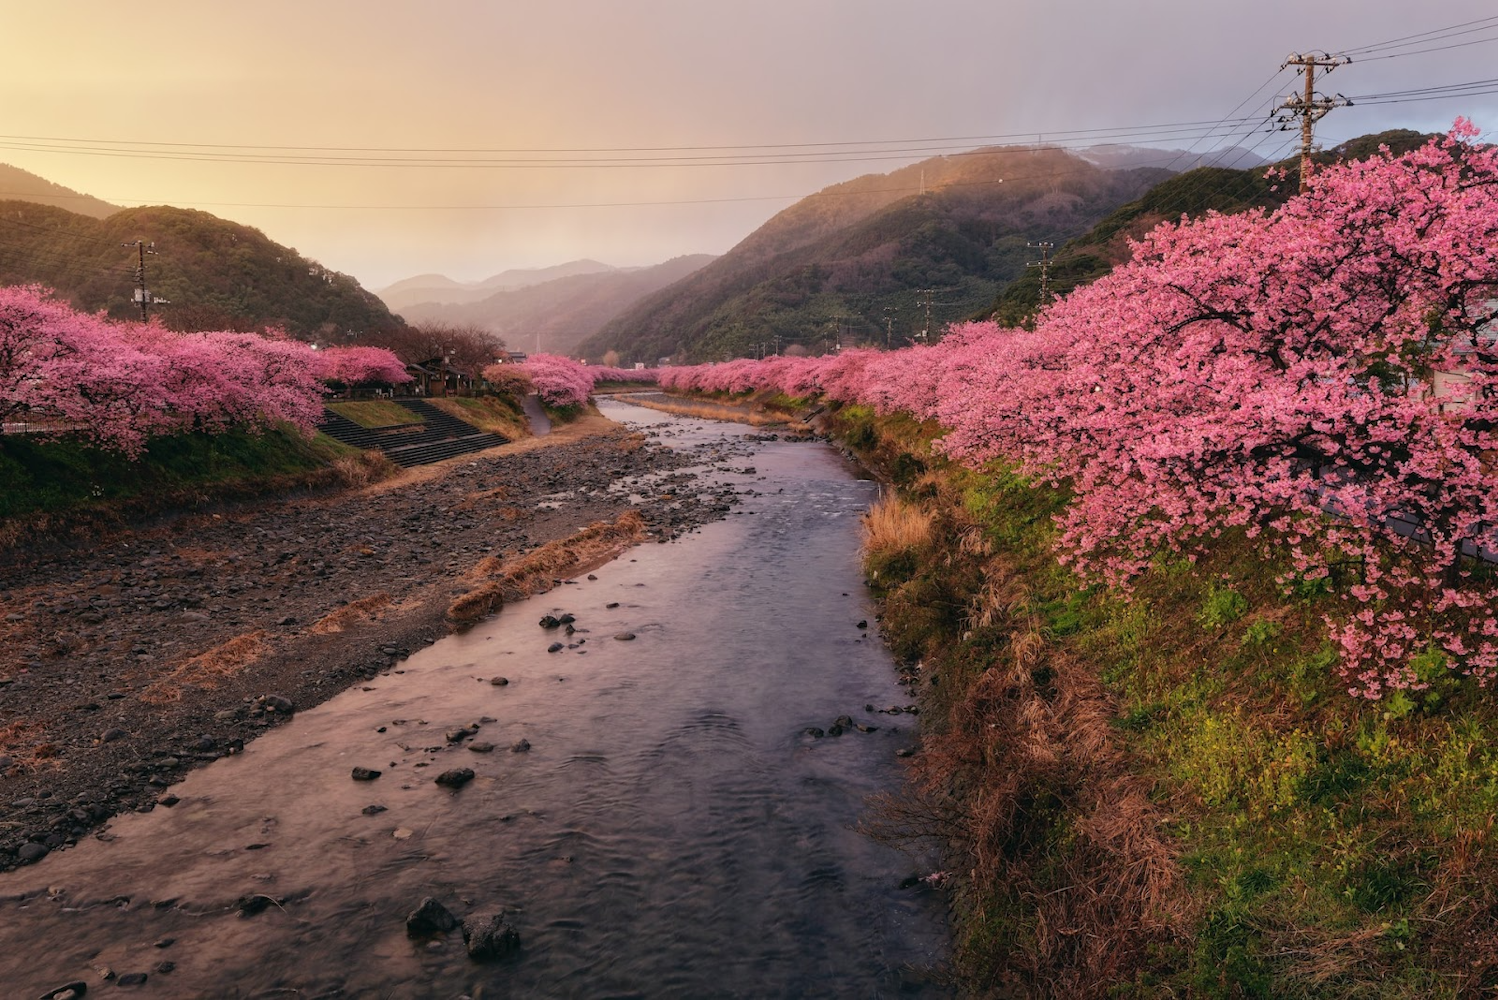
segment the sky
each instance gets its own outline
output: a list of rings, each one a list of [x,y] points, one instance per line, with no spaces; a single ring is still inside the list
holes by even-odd
[[[1498,134],[1498,84],[1491,69],[1498,52],[1498,12],[1489,0],[1354,0],[1227,2],[1216,0],[546,0],[260,0],[247,4],[178,0],[0,0],[7,45],[0,72],[0,160],[121,206],[166,204],[201,209],[252,227],[374,290],[424,272],[472,282],[510,268],[546,266],[586,257],[621,266],[649,265],[686,253],[723,253],[780,210],[827,185],[945,153],[1000,143],[1127,141],[1207,152],[1237,143],[1284,157],[1299,136],[1255,127],[1302,82],[1283,62],[1294,52],[1350,53],[1354,62],[1317,77],[1317,91],[1354,98],[1317,124],[1321,145],[1392,127],[1442,131],[1460,114]]]

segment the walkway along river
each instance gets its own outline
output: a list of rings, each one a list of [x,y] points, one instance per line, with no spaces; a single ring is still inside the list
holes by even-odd
[[[945,961],[944,905],[939,896],[899,886],[921,864],[856,832],[868,795],[900,785],[898,750],[916,743],[916,716],[886,711],[908,701],[877,633],[857,563],[857,517],[877,493],[824,444],[746,440],[745,428],[659,414],[605,401],[607,415],[641,425],[674,446],[707,446],[718,474],[747,493],[733,515],[672,543],[647,546],[416,654],[391,673],[324,703],[174,786],[175,806],[117,818],[95,839],[0,878],[0,995],[33,998],[74,980],[96,989],[146,980],[139,994],[166,997],[851,997],[942,994],[924,971]],[[458,916],[503,910],[521,938],[520,954],[493,964],[470,960],[458,930],[426,940],[408,938],[405,917],[428,895]],[[435,783],[438,774],[465,767],[475,776],[456,791]],[[574,632],[539,627],[542,616],[567,614]],[[840,715],[855,724],[831,736]],[[356,782],[356,767],[381,773]]]

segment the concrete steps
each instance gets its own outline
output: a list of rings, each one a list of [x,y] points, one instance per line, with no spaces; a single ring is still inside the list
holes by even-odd
[[[382,450],[394,463],[406,467],[427,464],[509,443],[507,439],[499,435],[482,431],[423,400],[401,399],[398,404],[425,418],[422,422],[375,428],[365,428],[327,409],[318,428],[335,439],[358,448]]]

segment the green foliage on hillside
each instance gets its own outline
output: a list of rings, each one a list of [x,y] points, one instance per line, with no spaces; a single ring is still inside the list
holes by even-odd
[[[40,514],[58,514],[94,508],[115,518],[142,504],[148,509],[188,502],[201,497],[288,487],[293,481],[332,482],[330,464],[337,458],[355,456],[358,452],[320,435],[310,441],[293,431],[273,430],[258,434],[236,429],[220,434],[192,433],[154,439],[138,459],[95,448],[71,438],[49,440],[23,435],[6,435],[0,442],[0,520]],[[0,531],[0,543],[9,540]]]
[[[1268,179],[1266,168],[1242,170],[1203,166],[1163,181],[1135,200],[1119,207],[1086,233],[1058,246],[1049,273],[1051,293],[1059,296],[1103,276],[1130,257],[1129,241],[1139,239],[1159,223],[1203,215],[1210,211],[1232,214],[1257,207],[1275,209],[1298,191],[1300,170],[1298,155],[1277,165],[1287,171],[1284,179]],[[973,315],[996,319],[1003,325],[1016,326],[1028,322],[1040,304],[1039,269],[1030,269],[1004,288],[995,301]],[[1430,137],[1410,130],[1394,130],[1353,139],[1314,158],[1320,163],[1369,157],[1386,145],[1395,155],[1420,145]]]
[[[170,327],[184,330],[281,328],[298,337],[343,342],[352,334],[404,326],[380,301],[349,276],[335,273],[268,239],[259,231],[199,211],[159,207],[120,210],[102,220],[23,200],[0,202],[0,284],[38,283],[53,289],[77,308],[105,312],[116,318],[139,317],[139,308],[133,301],[137,255],[133,248],[120,245],[140,240],[155,244],[155,254],[146,256],[147,284],[152,296],[169,301],[152,309]]]
[[[1061,242],[1085,231],[1119,204],[1139,195],[1167,175],[1162,170],[1103,171],[1061,150],[1002,150],[933,159],[886,175],[873,175],[824,190],[780,213],[719,260],[640,302],[579,348],[594,357],[614,348],[626,363],[670,357],[709,361],[756,353],[764,346],[801,344],[816,352],[826,344],[908,344],[927,327],[925,289],[931,289],[930,330],[935,331],[990,304],[998,289],[1024,271],[1031,241]]]

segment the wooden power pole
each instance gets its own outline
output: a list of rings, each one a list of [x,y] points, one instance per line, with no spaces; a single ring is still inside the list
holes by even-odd
[[[1304,77],[1304,93],[1286,98],[1277,110],[1283,113],[1276,119],[1281,130],[1289,130],[1296,118],[1300,118],[1301,144],[1300,192],[1307,191],[1310,170],[1314,123],[1336,107],[1353,105],[1351,101],[1339,94],[1334,97],[1317,96],[1314,89],[1316,68],[1320,67],[1329,72],[1337,67],[1351,62],[1351,58],[1328,55],[1327,53],[1291,54],[1280,69],[1297,66]]]

